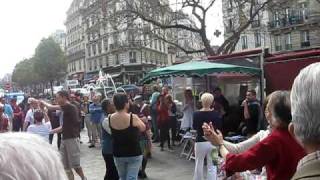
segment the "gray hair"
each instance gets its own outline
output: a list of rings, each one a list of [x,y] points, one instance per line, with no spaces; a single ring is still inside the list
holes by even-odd
[[[294,126],[294,133],[302,143],[320,144],[320,109],[319,111],[320,103],[320,63],[315,63],[310,65],[303,69],[295,79],[292,87],[291,96],[291,102],[292,118]]]
[[[4,133],[0,135],[0,179],[9,180],[58,180],[68,180],[65,172],[58,152],[55,150],[46,142],[39,136],[27,133]]]

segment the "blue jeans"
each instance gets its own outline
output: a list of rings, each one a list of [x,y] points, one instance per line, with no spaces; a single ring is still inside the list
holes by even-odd
[[[120,178],[120,180],[138,180],[138,173],[140,168],[142,164],[143,157],[141,154],[140,156],[126,157],[114,157],[114,161],[117,168],[118,173]]]
[[[153,112],[152,111],[151,116],[152,128],[154,136],[154,140],[159,140],[159,130],[157,124],[157,114]]]

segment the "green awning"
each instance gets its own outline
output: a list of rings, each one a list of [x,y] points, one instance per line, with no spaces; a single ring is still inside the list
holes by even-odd
[[[203,77],[201,76],[217,73],[241,73],[248,74],[253,76],[257,76],[260,75],[261,71],[260,69],[256,68],[239,66],[235,65],[226,64],[218,63],[214,63],[202,61],[192,61],[185,63],[171,66],[157,69],[151,71],[142,79],[142,83],[146,83],[150,81],[154,80],[158,78],[163,78],[173,76],[178,76],[199,77]]]

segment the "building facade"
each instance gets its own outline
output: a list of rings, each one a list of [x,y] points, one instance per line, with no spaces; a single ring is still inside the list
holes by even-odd
[[[249,27],[241,33],[239,40],[235,48],[235,51],[240,51],[248,49],[261,48],[259,47],[269,48],[270,52],[279,52],[296,50],[320,46],[320,36],[319,38],[320,28],[319,24],[320,20],[320,3],[316,0],[293,0],[289,1],[281,0],[271,2],[265,9],[259,13]],[[225,0],[223,3],[223,17],[225,29],[225,37],[226,39],[231,36],[234,30],[238,28],[244,23],[248,21],[249,11],[251,4],[247,4],[243,7],[239,7],[234,0]],[[257,0],[255,5],[258,9],[266,0]]]
[[[54,41],[60,45],[61,49],[61,50],[65,52],[66,50],[66,32],[63,30],[56,30],[56,32],[52,33],[50,36]]]
[[[271,46],[269,31],[268,32],[269,12],[267,11],[260,11],[257,15],[247,29],[241,33],[237,44],[235,47],[235,51],[239,51],[264,47],[267,48]],[[225,39],[231,36],[234,31],[247,22],[250,17],[250,13],[251,3],[246,3],[240,7],[237,1],[231,0],[224,0],[222,2],[224,27],[225,34],[224,32]],[[260,5],[266,1],[264,0],[257,0],[255,5],[253,7],[259,8]]]
[[[86,70],[85,47],[84,34],[82,24],[82,16],[80,12],[83,7],[84,3],[84,0],[73,0],[73,1],[67,12],[67,18],[65,22],[66,30],[66,53],[68,64],[68,79],[70,79],[79,80],[82,85],[85,77]]]
[[[271,4],[272,8],[269,8],[269,24],[268,28],[270,33],[271,45],[271,50],[274,52],[279,52],[297,50],[315,47],[320,46],[320,2],[316,0],[295,0],[287,1],[279,0],[274,3],[276,4]]]
[[[83,18],[82,24],[84,32],[85,44],[86,70],[89,78],[97,76],[99,71],[102,70],[113,77],[114,81],[120,84],[134,84],[139,82],[146,73],[155,68],[168,65],[168,51],[167,44],[159,39],[157,39],[157,34],[152,31],[152,25],[145,23],[140,19],[136,19],[132,21],[129,18],[120,23],[114,19],[115,14],[121,14],[127,8],[122,1],[92,0],[85,1],[83,10],[80,11]]]

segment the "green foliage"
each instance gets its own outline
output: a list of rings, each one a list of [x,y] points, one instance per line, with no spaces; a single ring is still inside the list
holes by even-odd
[[[12,80],[16,83],[21,86],[27,86],[36,84],[52,82],[60,79],[66,75],[67,69],[67,65],[65,57],[63,52],[58,44],[51,38],[47,38],[42,40],[36,49],[34,57],[29,59],[25,59],[22,61],[16,64],[12,76]]]
[[[51,82],[55,80],[57,80],[65,76],[67,69],[67,65],[65,57],[63,52],[60,47],[52,38],[47,38],[49,39],[43,39],[40,43],[36,49],[35,54],[34,68],[35,72],[41,76],[44,80]]]

